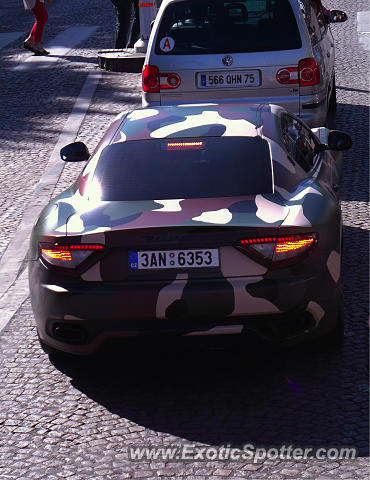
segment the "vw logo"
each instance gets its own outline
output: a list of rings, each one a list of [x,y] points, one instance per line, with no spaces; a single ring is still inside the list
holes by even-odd
[[[231,66],[233,62],[233,58],[229,55],[226,55],[226,56],[222,58],[222,63],[226,66]]]

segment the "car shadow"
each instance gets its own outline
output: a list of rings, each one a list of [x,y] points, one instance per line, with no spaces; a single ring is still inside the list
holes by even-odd
[[[166,432],[182,439],[214,445],[229,444],[237,447],[246,444],[273,446],[285,444],[318,447],[340,446],[357,447],[361,456],[368,456],[369,411],[368,406],[368,343],[365,289],[369,277],[367,256],[368,232],[359,228],[344,227],[343,285],[345,302],[345,338],[342,352],[330,349],[323,343],[313,343],[289,349],[279,349],[249,341],[238,344],[223,341],[179,348],[176,344],[160,344],[130,348],[124,344],[114,351],[104,352],[93,357],[74,360],[57,357],[52,360],[54,365],[69,376],[73,386],[114,414],[155,431]]]

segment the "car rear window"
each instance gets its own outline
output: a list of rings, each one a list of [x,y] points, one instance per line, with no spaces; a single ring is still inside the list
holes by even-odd
[[[267,141],[258,137],[208,137],[206,138],[174,138],[132,141],[117,143],[106,147],[102,152],[96,167],[92,185],[98,184],[101,192],[100,199],[110,201],[121,201],[190,198],[207,198],[252,195],[272,192],[273,184],[270,151]]]
[[[163,15],[156,40],[155,52],[159,55],[215,54],[288,50],[301,48],[302,44],[299,31],[295,17],[288,0],[248,0],[235,2],[223,0],[189,0],[169,4]]]

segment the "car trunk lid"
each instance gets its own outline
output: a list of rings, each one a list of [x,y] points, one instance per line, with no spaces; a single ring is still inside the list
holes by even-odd
[[[277,235],[278,229],[290,210],[273,194],[252,196],[175,200],[128,202],[103,202],[88,212],[72,215],[67,222],[68,237],[75,242],[104,244],[107,253],[99,261],[99,266],[89,268],[90,272],[84,272],[84,279],[92,281],[101,279],[106,281],[143,280],[155,280],[175,278],[177,274],[186,274],[196,278],[214,278],[259,275],[263,275],[268,268],[236,248],[242,239]],[[183,252],[185,256],[190,250],[194,255],[203,255],[210,250],[217,257],[216,262],[210,266],[206,264],[171,267],[156,264],[159,257],[151,252]],[[132,268],[132,258],[137,258],[138,252],[148,252],[150,268]]]

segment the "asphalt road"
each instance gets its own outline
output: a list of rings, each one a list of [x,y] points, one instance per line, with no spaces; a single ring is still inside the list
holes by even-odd
[[[92,149],[107,126],[117,113],[139,103],[139,74],[104,73],[100,77],[96,67],[98,49],[113,47],[114,25],[113,7],[108,0],[54,0],[45,31],[45,43],[61,48],[47,66],[34,61],[21,45],[32,23],[32,14],[23,10],[22,2],[3,2],[0,6],[0,185],[0,272],[7,273],[0,288],[0,402],[0,479],[23,480],[119,480],[127,478],[210,479],[305,479],[312,480],[365,479],[369,471],[368,339],[369,219],[368,213],[369,107],[369,25],[365,12],[369,9],[367,1],[326,0],[326,6],[346,10],[350,18],[345,24],[333,26],[337,49],[336,68],[338,107],[332,126],[352,134],[354,146],[345,156],[343,167],[342,204],[344,225],[343,280],[345,311],[345,339],[343,352],[330,351],[316,344],[293,350],[279,351],[247,344],[244,348],[214,345],[182,350],[166,345],[106,352],[92,359],[75,362],[48,358],[39,348],[27,291],[24,257],[27,249],[15,239],[30,220],[36,204],[66,188],[77,175],[79,166],[66,166],[60,175],[50,160],[63,132],[82,140]],[[210,446],[251,444],[270,447],[293,444],[299,447],[355,447],[360,455],[356,460],[315,460],[205,461],[129,460],[128,451],[132,445],[185,445]],[[75,104],[89,74],[98,83],[90,101],[85,97]],[[39,196],[40,182],[47,177],[51,180]],[[49,165],[52,171],[50,176],[44,174]]]

